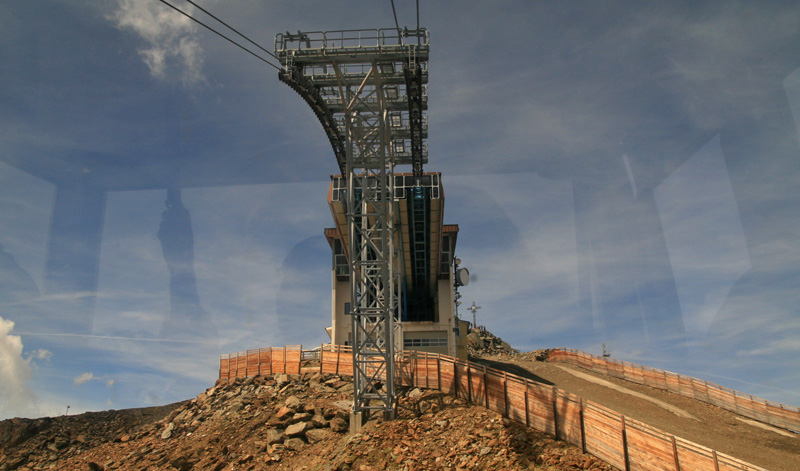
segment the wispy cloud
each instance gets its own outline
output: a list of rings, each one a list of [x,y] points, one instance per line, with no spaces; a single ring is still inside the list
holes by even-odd
[[[667,179],[655,189],[654,194],[662,225],[687,330],[703,333],[707,332],[717,312],[737,280],[752,268],[734,194],[718,137],[709,142]]]
[[[92,372],[86,372],[76,376],[73,380],[74,384],[77,385],[81,385],[93,380],[97,379]]]
[[[30,353],[30,358],[38,360],[48,361],[52,358],[53,354],[49,350],[43,349],[38,349]]]
[[[107,335],[79,334],[73,333],[53,333],[43,332],[39,333],[35,332],[19,332],[20,335],[35,337],[54,337],[77,338],[93,339],[114,340],[125,340],[137,342],[155,342],[178,343],[199,343],[191,340],[154,338],[140,337],[130,337]]]
[[[78,386],[85,384],[89,382],[94,381],[104,382],[108,388],[112,388],[116,384],[116,380],[107,376],[103,376],[99,377],[94,375],[94,373],[90,371],[91,372],[85,372],[73,378],[73,383]]]
[[[139,54],[154,78],[171,80],[177,78],[186,86],[191,87],[203,84],[206,80],[202,71],[204,59],[204,53],[199,41],[196,25],[188,18],[156,2],[145,2],[134,0],[118,0],[118,8],[110,17],[120,29],[131,30],[140,35],[143,40],[148,43],[148,47],[138,49]],[[194,11],[191,6],[188,11]]]
[[[744,350],[737,352],[737,355],[744,356],[759,355],[757,356],[768,355],[785,355],[795,357],[800,353],[800,339],[796,338],[781,338],[774,340],[769,340],[764,344],[756,348],[749,350]]]

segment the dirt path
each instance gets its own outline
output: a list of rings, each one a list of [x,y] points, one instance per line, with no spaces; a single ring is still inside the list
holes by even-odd
[[[669,392],[632,383],[612,377],[604,376],[562,364],[515,359],[499,361],[493,358],[478,359],[474,361],[554,386],[600,404],[625,415],[675,435],[765,468],[772,471],[797,471],[800,467],[800,437],[764,424],[755,425],[737,415],[714,406]]]
[[[637,392],[625,387],[618,385],[584,372],[572,369],[564,365],[555,365],[563,370],[577,377],[594,383],[653,403],[660,407],[666,409],[679,417],[687,418],[699,421],[700,419],[682,409],[665,402],[644,394]]]

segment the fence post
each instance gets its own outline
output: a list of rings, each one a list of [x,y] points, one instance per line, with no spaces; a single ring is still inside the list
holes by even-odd
[[[630,467],[628,450],[627,435],[625,417],[623,414],[622,419],[622,429],[623,451],[624,455],[625,471],[630,471]]]
[[[505,417],[510,418],[509,406],[508,393],[507,378],[507,374],[504,370],[503,375],[504,398],[505,408]]]
[[[437,354],[436,360],[437,372],[437,380],[438,388],[441,392],[442,387],[441,378],[441,355]]]
[[[486,366],[483,366],[483,385],[485,400],[485,407],[490,410],[489,404],[488,383],[487,369]]]
[[[453,358],[453,387],[454,395],[457,399],[458,395],[458,392],[460,384],[458,376],[457,359]]]
[[[672,440],[673,454],[675,463],[675,467],[676,471],[681,471],[681,470],[678,453],[677,448],[676,440],[674,435],[671,436]]]
[[[530,420],[529,413],[530,415],[529,406],[529,398],[528,394],[529,386],[529,382],[527,378],[525,378],[525,387],[524,394],[525,408],[525,412],[526,426],[530,428]]]
[[[581,448],[583,453],[586,453],[585,424],[584,426],[584,400],[581,396],[580,401],[580,408],[579,417],[580,421],[581,443]]]
[[[409,362],[411,366],[410,371],[411,369],[411,387],[417,387],[416,381],[417,377],[418,362],[417,359],[417,353],[413,352],[410,357],[410,361]]]
[[[467,387],[467,396],[468,402],[472,402],[471,384],[471,366],[469,362],[467,362],[467,378],[468,382]]]
[[[428,360],[428,356],[429,358],[428,352],[425,352],[424,360],[425,364],[425,388],[429,390],[429,375]]]
[[[555,439],[559,439],[558,420],[558,406],[557,408],[558,396],[557,389],[552,387],[553,397],[553,410],[554,432]]]

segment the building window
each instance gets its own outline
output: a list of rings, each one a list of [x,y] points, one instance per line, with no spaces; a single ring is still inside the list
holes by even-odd
[[[337,238],[333,240],[333,265],[336,276],[341,277],[345,277],[349,275],[349,268],[346,256],[345,256],[341,240]]]
[[[449,274],[449,269],[452,263],[451,256],[451,249],[450,239],[449,235],[443,235],[442,240],[440,264],[440,269],[439,267],[440,274],[444,275]]]
[[[404,341],[404,347],[447,347],[447,338],[436,338],[410,339],[406,338]]]

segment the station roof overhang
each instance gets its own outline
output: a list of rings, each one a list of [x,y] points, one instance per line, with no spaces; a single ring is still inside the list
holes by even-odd
[[[444,205],[445,200],[440,172],[425,172],[420,180],[420,186],[425,189],[424,221],[426,278],[429,292],[433,293],[437,291],[437,279],[449,276],[449,271],[442,271],[442,253],[445,252],[447,257],[446,264],[449,268],[458,232],[458,225],[453,224],[447,225],[443,224]],[[415,230],[419,232],[419,227],[414,224],[414,210],[409,201],[413,196],[416,181],[411,173],[394,173],[394,224],[395,230],[394,243],[398,253],[395,263],[395,268],[401,268],[407,286],[413,286],[413,279],[421,272],[419,247],[415,242]],[[340,239],[346,255],[349,232],[346,216],[346,180],[339,175],[333,175],[331,179],[327,199],[335,227],[325,229],[325,235],[332,248],[334,239]],[[444,235],[447,236],[447,247],[442,244]]]

